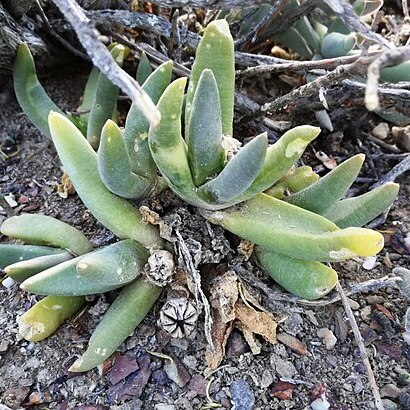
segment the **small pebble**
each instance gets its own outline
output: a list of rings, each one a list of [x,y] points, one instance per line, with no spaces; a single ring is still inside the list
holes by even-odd
[[[363,309],[360,310],[360,317],[361,317],[363,321],[369,322],[370,320],[371,314],[371,310],[372,310],[370,305],[366,305]]]
[[[253,392],[250,386],[246,381],[240,379],[232,382],[230,385],[231,401],[234,406],[234,410],[253,410],[255,402],[255,397]]]
[[[376,265],[377,257],[375,256],[371,256],[366,258],[362,265],[362,267],[366,270],[372,270]]]
[[[289,361],[287,361],[274,354],[272,354],[270,359],[271,361],[271,365],[279,375],[280,377],[287,378],[291,378],[297,373],[296,369],[293,364]]]
[[[348,299],[348,303],[351,309],[354,310],[354,311],[359,309],[360,308],[360,304],[354,300],[349,298]]]
[[[333,349],[337,341],[337,339],[333,332],[330,329],[326,328],[322,328],[317,331],[317,335],[323,339],[325,343],[326,349],[329,350]]]
[[[365,298],[370,305],[375,304],[382,304],[386,301],[385,300],[383,296],[375,295],[371,295]]]
[[[285,332],[294,336],[298,336],[297,335],[302,329],[303,323],[303,319],[300,314],[296,313],[294,313],[289,317],[282,323],[281,322],[281,326],[285,331]]]
[[[173,405],[161,403],[157,404],[156,404],[154,408],[156,410],[176,410],[176,407]]]
[[[375,137],[381,140],[382,140],[386,139],[389,133],[389,127],[387,123],[383,122],[382,122],[373,128],[372,133]]]
[[[382,403],[384,407],[384,410],[397,410],[398,408],[397,404],[392,401],[388,399],[382,399]]]
[[[401,389],[397,386],[393,384],[387,384],[381,388],[380,393],[381,397],[385,397],[393,399],[398,398],[401,392]]]
[[[273,383],[273,376],[271,372],[267,369],[265,369],[262,374],[260,385],[261,385],[261,388],[265,389]]]

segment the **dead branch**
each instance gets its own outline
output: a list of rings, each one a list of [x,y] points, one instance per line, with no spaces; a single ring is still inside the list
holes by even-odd
[[[319,307],[330,305],[340,301],[340,294],[337,292],[333,292],[332,294],[317,300],[312,301],[299,298],[281,290],[271,285],[266,284],[256,276],[254,272],[252,272],[246,268],[239,262],[234,260],[228,265],[235,271],[239,277],[250,285],[260,290],[271,303],[276,305],[280,302]],[[345,292],[347,296],[372,292],[388,287],[397,287],[397,282],[403,280],[397,276],[390,277],[386,276],[378,279],[373,279],[363,282],[350,284]]]
[[[81,8],[74,0],[53,0],[53,1],[73,27],[81,43],[93,62],[110,80],[124,91],[141,111],[150,123],[151,125],[156,126],[160,120],[160,115],[158,110],[150,98],[137,82],[117,65],[107,48],[102,44],[99,38],[100,35],[97,30],[93,27]]]
[[[329,7],[336,13],[343,23],[353,31],[358,33],[365,38],[388,48],[392,48],[394,46],[389,42],[383,37],[379,34],[374,32],[361,21],[357,16],[354,10],[352,5],[346,0],[324,0]]]
[[[280,2],[282,0],[255,0],[251,2],[242,0],[152,0],[151,3],[156,4],[162,6],[173,8],[184,7],[201,8],[212,9],[221,9],[226,10],[237,7],[242,8],[257,7],[264,4],[270,4],[274,5]]]
[[[327,88],[337,84],[354,74],[357,74],[363,70],[363,65],[367,64],[365,58],[362,58],[350,64],[339,66],[334,70],[323,76],[319,77],[315,80],[304,85],[280,97],[269,103],[267,103],[261,106],[258,111],[253,113],[253,116],[257,116],[262,114],[278,112],[296,100],[303,98],[310,97],[314,95],[317,96],[321,88]]]
[[[26,24],[18,24],[16,21],[4,7],[0,2],[0,72],[6,72],[11,70],[18,45],[24,42],[26,42],[32,53],[37,59],[38,64],[41,66],[49,66],[53,64],[54,59],[49,47],[33,28],[35,26],[30,19],[26,19]]]
[[[318,69],[327,70],[325,71],[333,70],[341,65],[352,63],[356,61],[360,58],[360,55],[350,55],[341,57],[309,61],[292,61],[277,59],[279,62],[268,64],[262,64],[244,69],[244,70],[237,71],[237,78],[244,78],[266,74],[270,74],[282,72],[301,72]],[[368,53],[369,57],[382,53],[380,52]],[[247,55],[246,53],[241,53],[241,59],[246,59]],[[262,58],[266,56],[258,56]],[[249,61],[250,63],[254,61]]]
[[[354,316],[345,293],[339,282],[338,281],[336,287],[348,318],[354,334],[360,353],[361,358],[366,368],[372,392],[374,397],[376,408],[379,410],[384,410],[384,408],[379,391],[372,368],[364,345],[361,334]]]
[[[388,182],[394,181],[395,179],[406,172],[410,170],[410,154],[409,154],[401,161],[395,166],[383,177],[379,179],[379,181],[371,186],[370,189],[374,189]]]

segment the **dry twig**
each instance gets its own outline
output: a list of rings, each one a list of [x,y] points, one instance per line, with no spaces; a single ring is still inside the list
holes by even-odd
[[[110,80],[113,83],[120,87],[131,99],[149,121],[151,125],[156,126],[160,120],[160,113],[150,98],[138,83],[129,75],[118,66],[105,46],[101,43],[98,32],[94,27],[90,25],[90,21],[85,15],[80,6],[73,0],[52,0],[70,23],[74,29],[81,43],[93,62]]]
[[[379,181],[371,186],[370,189],[374,189],[388,182],[394,181],[397,177],[410,170],[410,154],[409,154],[401,161],[395,166],[383,177],[379,179]]]
[[[372,391],[375,401],[376,408],[379,410],[384,410],[384,408],[379,391],[369,359],[363,342],[361,334],[352,311],[345,293],[339,282],[335,285],[339,294],[346,313],[349,319],[358,347],[360,352],[361,358],[366,368]]]

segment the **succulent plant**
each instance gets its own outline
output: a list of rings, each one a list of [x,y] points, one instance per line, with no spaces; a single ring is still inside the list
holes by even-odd
[[[207,26],[200,42],[186,96],[185,89],[187,79],[180,78],[169,84],[173,64],[166,62],[149,75],[142,86],[156,103],[162,116],[158,128],[151,128],[140,112],[132,105],[122,130],[112,120],[117,93],[94,68],[90,74],[82,107],[91,111],[73,122],[55,107],[38,82],[30,55],[24,45],[20,47],[15,65],[16,93],[25,113],[47,135],[51,136],[61,161],[78,194],[95,218],[114,233],[121,240],[96,251],[78,230],[47,216],[24,215],[7,219],[0,228],[3,234],[27,244],[0,244],[0,266],[27,291],[47,296],[20,318],[20,330],[24,337],[37,341],[53,332],[58,325],[84,303],[83,295],[123,288],[93,333],[86,352],[69,370],[78,372],[91,369],[109,357],[141,321],[158,298],[173,268],[172,259],[156,227],[145,223],[139,210],[124,198],[138,200],[149,196],[157,184],[163,185],[163,181],[183,200],[196,207],[203,216],[239,236],[256,244],[256,258],[264,269],[287,290],[304,298],[315,299],[330,291],[337,282],[337,272],[320,262],[339,261],[356,256],[374,255],[383,247],[381,233],[353,226],[363,225],[388,208],[395,198],[398,188],[397,184],[388,184],[357,198],[341,200],[356,177],[364,160],[362,155],[351,158],[324,177],[319,179],[308,166],[294,168],[305,148],[321,131],[317,127],[299,126],[287,132],[273,146],[268,146],[266,135],[257,136],[241,149],[232,135],[234,80],[233,40],[226,22],[218,19]],[[151,262],[150,252],[160,259],[160,273],[143,267]],[[109,107],[94,107],[106,103],[99,97],[103,91],[108,93]],[[138,75],[147,76],[150,70],[145,67]],[[45,100],[42,105],[36,103],[36,95]]]

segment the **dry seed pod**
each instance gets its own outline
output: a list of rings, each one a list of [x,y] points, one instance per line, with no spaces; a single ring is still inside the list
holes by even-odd
[[[181,338],[187,336],[192,332],[195,326],[198,316],[197,310],[187,298],[172,298],[165,303],[160,312],[159,324],[166,332],[170,333],[172,337]]]

